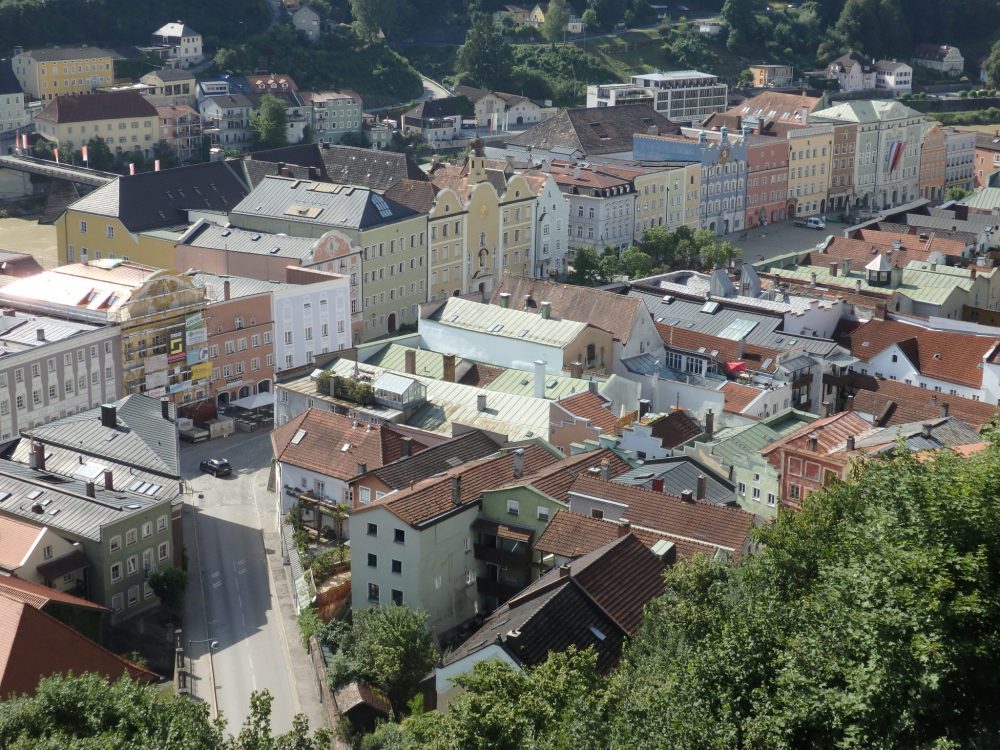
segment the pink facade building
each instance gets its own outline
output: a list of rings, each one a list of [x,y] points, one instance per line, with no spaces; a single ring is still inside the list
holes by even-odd
[[[750,228],[785,220],[786,216],[785,202],[787,191],[789,148],[788,142],[784,139],[764,136],[748,136],[749,141],[747,153],[748,164],[745,227]]]

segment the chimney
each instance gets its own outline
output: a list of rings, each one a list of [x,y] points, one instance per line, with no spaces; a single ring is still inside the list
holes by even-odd
[[[817,284],[817,276],[816,272],[811,272],[810,275],[810,280],[811,286],[816,286]]]
[[[561,578],[566,578],[570,576],[571,572],[570,565],[564,563],[558,568],[559,572],[558,577]]]
[[[857,293],[861,293],[862,289],[862,280],[860,279],[856,279],[855,282],[855,292]]]
[[[412,438],[403,435],[400,439],[400,457],[410,457],[412,450]]]
[[[518,448],[513,453],[513,474],[515,479],[521,478],[523,472],[524,454],[524,449]]]
[[[537,398],[545,398],[545,383],[546,379],[545,362],[542,360],[534,360],[534,396]]]
[[[116,428],[117,426],[117,421],[116,406],[113,404],[103,404],[101,407],[101,422],[103,427]]]
[[[225,301],[229,301],[231,298],[231,286],[229,280],[225,280],[223,284],[223,296]]]
[[[830,416],[831,412],[831,403],[825,400],[821,402],[822,412],[822,416],[826,417]]]
[[[356,466],[356,471],[357,475],[362,475],[367,473],[367,464],[364,462],[358,462]]]
[[[809,450],[815,452],[817,451],[818,443],[818,433],[814,432],[809,435],[808,440]]]
[[[32,447],[33,467],[39,471],[45,471],[46,468],[45,463],[45,446],[40,443],[35,443]]]
[[[540,305],[539,314],[544,319],[550,319],[551,311],[551,307],[550,302],[546,301],[542,301]]]
[[[975,266],[971,266],[969,270],[970,270],[970,280],[976,280],[977,270]]]
[[[454,505],[461,505],[461,479],[460,475],[454,475],[451,479],[451,500]]]
[[[651,486],[651,490],[655,492],[662,493],[664,490],[664,479],[661,477],[657,477],[652,479]]]
[[[839,264],[837,261],[833,261],[829,263],[829,271],[831,276],[834,277],[838,276]]]
[[[618,538],[621,538],[627,535],[631,532],[631,525],[629,519],[625,518],[618,518]]]
[[[113,491],[114,489],[113,472],[109,469],[104,469],[104,487],[106,490]]]
[[[801,116],[802,114],[801,120],[803,125],[807,125],[809,121],[809,106],[803,106],[801,110]]]
[[[408,374],[415,374],[415,368],[416,364],[415,360],[416,356],[416,351],[413,349],[407,349],[404,353],[404,371]]]
[[[443,368],[442,381],[454,383],[456,380],[456,375],[455,354],[452,353],[442,354],[442,366]]]
[[[523,296],[523,309],[526,310],[530,307],[532,300],[530,293]]]
[[[689,503],[694,503],[694,494],[689,490],[684,490],[681,494],[681,498],[684,502]]]
[[[707,488],[707,477],[703,474],[699,474],[697,478],[697,492],[696,496],[698,500],[703,500],[706,498]]]
[[[609,481],[610,477],[610,461],[607,459],[603,459],[600,464],[600,475],[601,479],[605,481]]]
[[[95,500],[96,496],[96,487],[94,482],[88,481],[85,485],[86,496]]]
[[[845,411],[854,411],[854,395],[848,395],[845,400]]]
[[[170,402],[167,400],[161,400],[161,415],[164,420],[170,420]]]
[[[947,402],[942,402],[940,408],[940,414],[942,418],[949,417],[949,406]]]
[[[925,439],[929,439],[931,437],[933,424],[929,423],[923,423],[922,426],[921,434]]]
[[[704,434],[707,440],[712,440],[714,433],[714,414],[712,409],[708,409],[704,418]]]
[[[511,296],[510,293],[504,292],[499,295],[499,303],[502,308],[509,308],[510,304],[510,300]]]
[[[856,443],[855,436],[851,435],[846,438],[846,449],[849,451],[854,451]]]
[[[39,327],[36,331],[36,335],[37,341],[44,342],[45,340],[45,331],[43,327]]]
[[[484,392],[477,395],[477,410],[484,413],[487,409],[487,396]]]
[[[575,379],[578,379],[582,377],[583,369],[583,363],[580,361],[575,361],[570,363],[570,376]]]
[[[640,420],[651,411],[651,403],[649,399],[640,399],[638,402],[638,417]]]

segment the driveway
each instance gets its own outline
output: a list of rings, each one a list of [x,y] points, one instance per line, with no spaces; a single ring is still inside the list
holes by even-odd
[[[323,726],[323,713],[308,657],[299,641],[290,586],[281,562],[273,494],[266,489],[272,456],[268,432],[241,433],[195,445],[181,444],[182,473],[193,489],[185,515],[185,544],[188,557],[189,579],[184,647],[194,659],[192,684],[195,697],[217,706],[232,733],[237,733],[248,713],[251,691],[266,689],[273,695],[272,727],[275,734],[289,730],[295,713],[305,713],[312,726]],[[228,458],[234,469],[231,477],[217,478],[199,471],[200,459],[211,456]],[[212,650],[211,640],[219,644]]]

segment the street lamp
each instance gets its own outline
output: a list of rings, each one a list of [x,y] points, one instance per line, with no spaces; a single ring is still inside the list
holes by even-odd
[[[196,643],[201,644],[205,643],[209,644],[209,654],[210,677],[212,692],[212,705],[216,719],[219,715],[216,691],[216,683],[214,671],[214,666],[213,651],[219,647],[218,640],[207,638],[205,639],[189,639],[188,657],[190,664],[189,672],[193,673],[193,663],[192,646]]]

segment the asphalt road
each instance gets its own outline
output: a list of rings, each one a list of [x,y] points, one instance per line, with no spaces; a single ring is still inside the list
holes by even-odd
[[[274,544],[273,495],[266,490],[271,454],[267,433],[240,434],[195,445],[182,444],[182,469],[194,492],[186,514],[185,543],[189,560],[189,591],[185,618],[186,630],[184,646],[194,658],[192,684],[195,697],[212,703],[213,675],[218,710],[228,723],[228,731],[236,733],[248,714],[251,691],[267,689],[273,695],[272,728],[275,734],[289,730],[295,713],[305,713],[314,727],[322,718],[315,686],[294,668],[306,659],[291,612],[281,608],[275,590],[288,591],[284,581],[277,579],[265,553],[265,528],[269,544]],[[235,469],[231,477],[216,478],[198,471],[199,460],[208,456],[226,457]],[[214,649],[198,640],[219,642]]]

